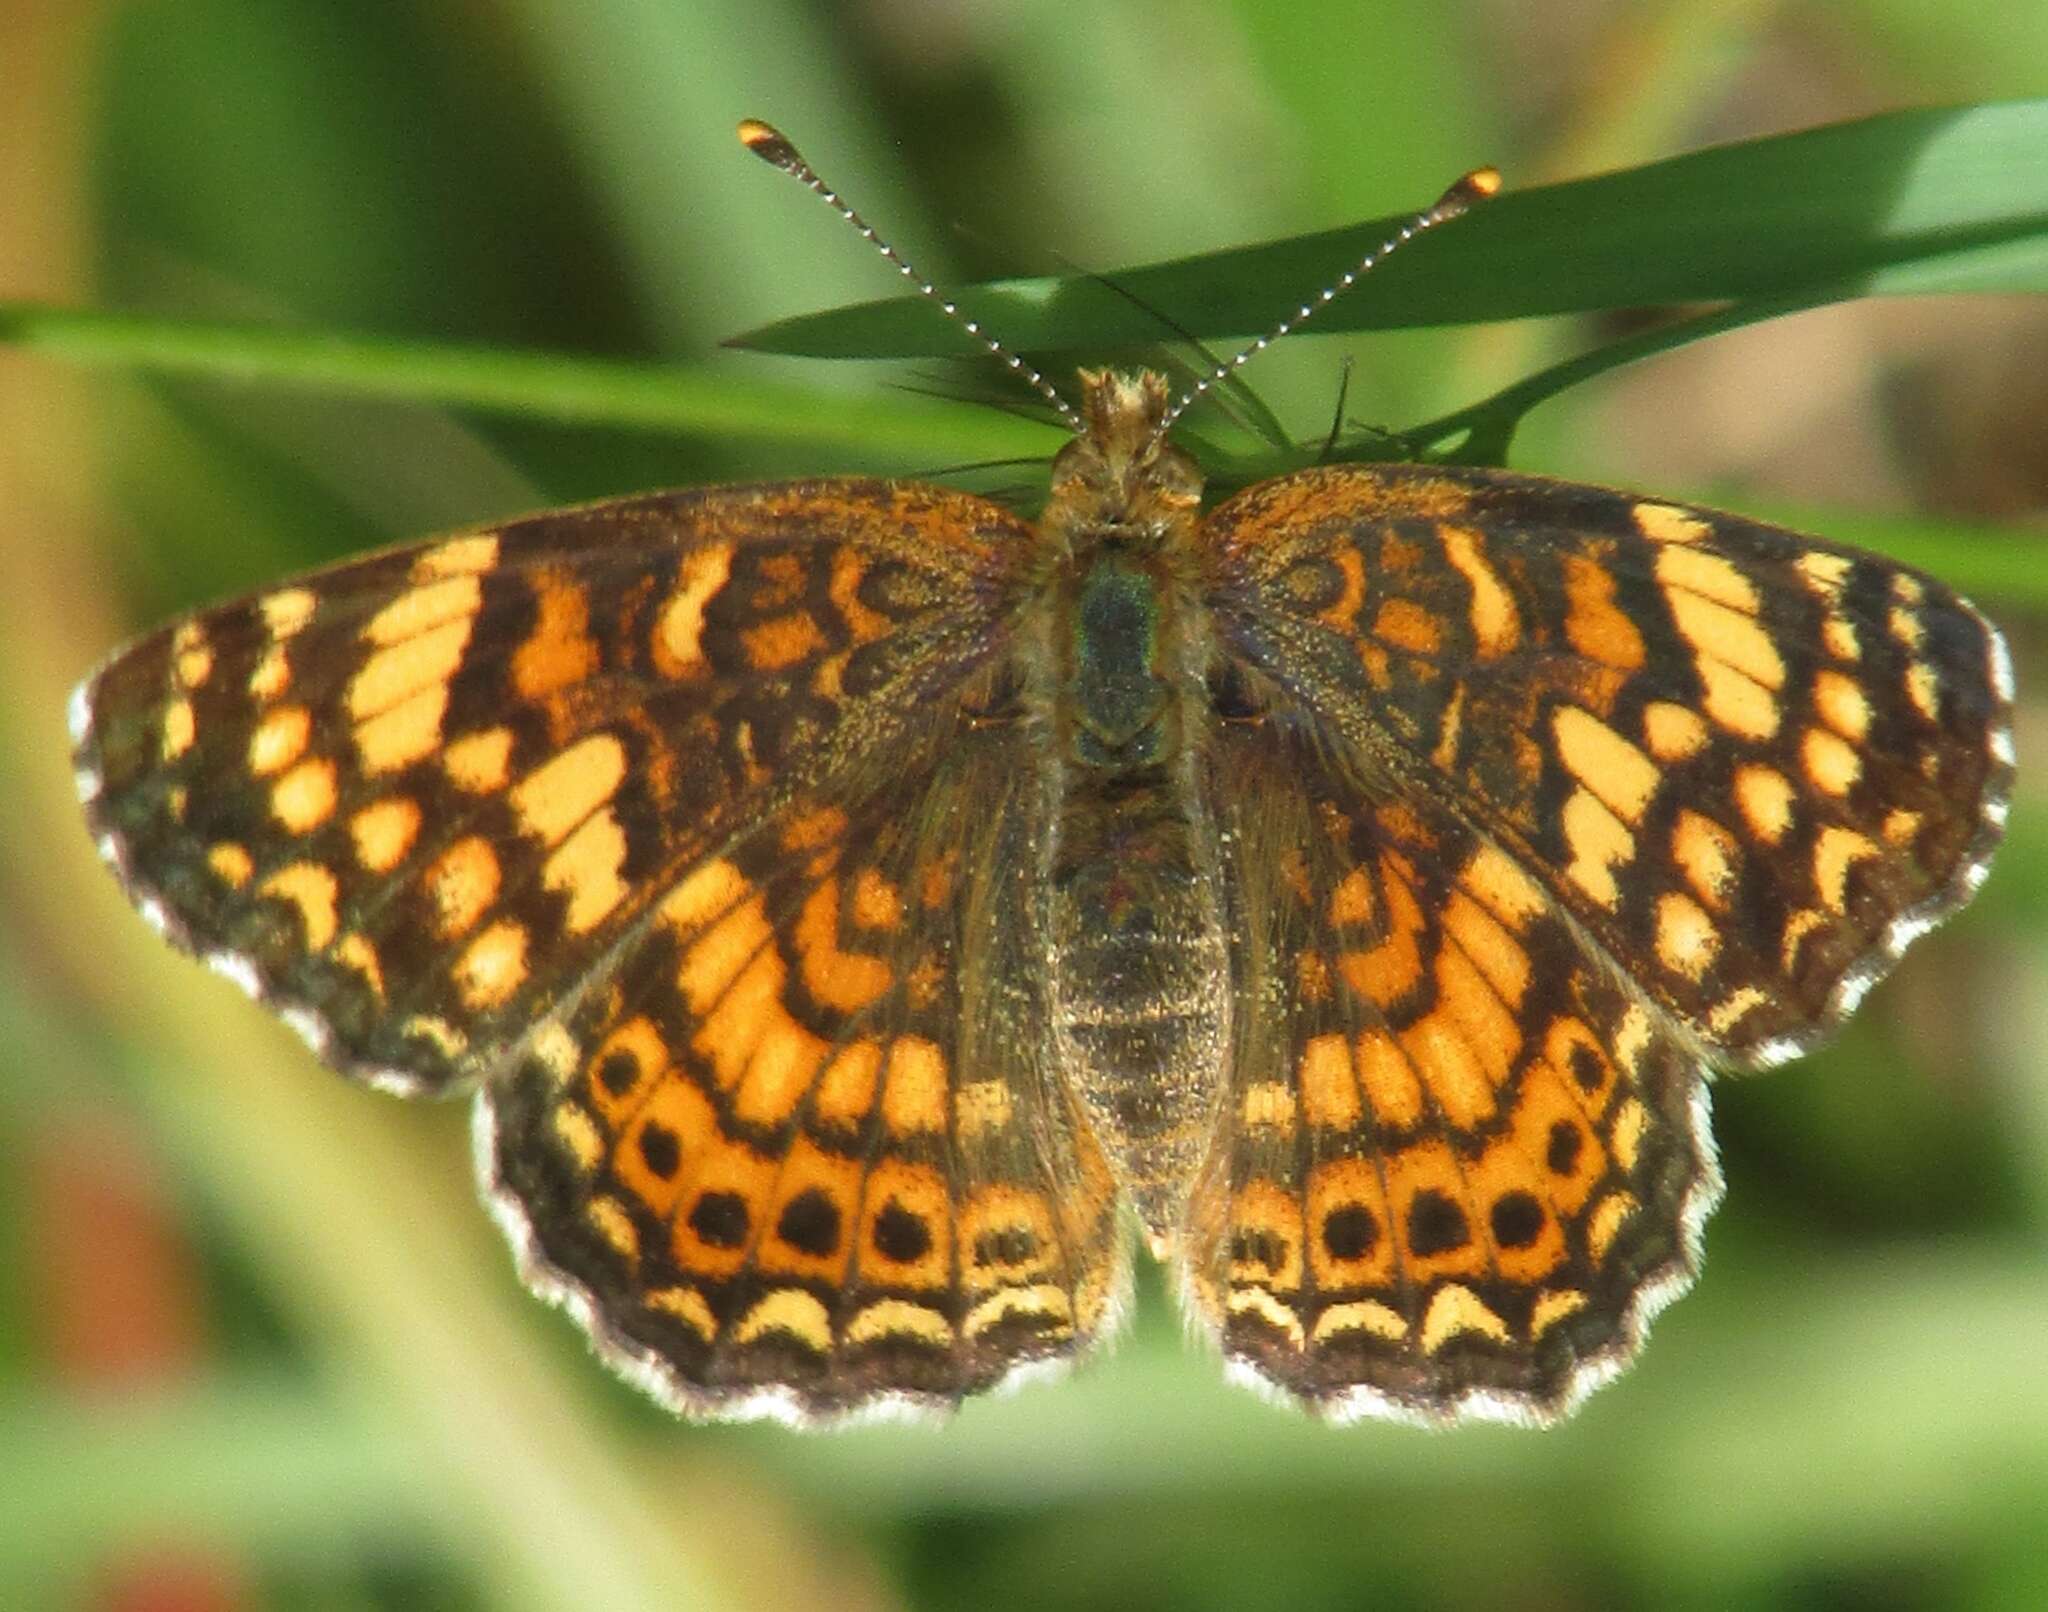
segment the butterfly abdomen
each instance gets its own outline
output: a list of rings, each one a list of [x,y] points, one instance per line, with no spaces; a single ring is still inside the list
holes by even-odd
[[[1170,586],[1138,556],[1105,546],[1083,568],[1059,615],[1065,677],[1062,785],[1050,891],[1053,1027],[1056,1050],[1148,1231],[1164,1238],[1176,1224],[1211,1131],[1213,1109],[1224,1084],[1223,1054],[1228,1028],[1227,953],[1217,904],[1214,828],[1190,784],[1187,726],[1191,688],[1179,670],[1188,624],[1179,619]]]

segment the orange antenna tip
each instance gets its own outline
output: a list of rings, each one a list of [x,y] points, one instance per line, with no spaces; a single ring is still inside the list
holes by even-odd
[[[802,160],[792,143],[774,126],[762,120],[745,117],[737,124],[737,131],[740,142],[756,155],[775,166],[786,169],[802,165]]]

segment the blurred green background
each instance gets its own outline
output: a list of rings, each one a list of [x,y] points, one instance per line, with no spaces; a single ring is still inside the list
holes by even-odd
[[[896,290],[896,280],[814,201],[738,151],[734,119],[770,116],[922,266],[943,280],[1118,265],[1334,225],[1427,202],[1457,172],[1491,160],[1516,187],[1892,108],[2041,93],[2048,81],[2048,12],[1999,0],[1870,0],[1841,4],[1266,0],[440,0],[400,7],[360,0],[12,0],[0,13],[0,295],[210,319],[675,361],[731,406],[730,429],[609,431],[339,397],[325,388],[159,380],[0,349],[0,1606],[144,1609],[712,1607],[2048,1607],[2048,813],[2030,771],[2043,709],[2024,701],[2012,836],[1979,902],[1917,950],[1833,1048],[1771,1078],[1721,1084],[1715,1105],[1730,1187],[1700,1288],[1664,1316],[1640,1365],[1557,1432],[1326,1429],[1225,1386],[1148,1276],[1131,1336],[1069,1381],[970,1406],[948,1427],[832,1433],[679,1425],[604,1374],[569,1321],[526,1296],[471,1189],[464,1116],[346,1088],[231,988],[157,945],[96,865],[73,808],[61,714],[69,686],[121,636],[171,611],[382,542],[551,502],[720,477],[936,468],[1029,429],[892,388],[932,371],[719,353],[718,340],[767,319]],[[1858,540],[1881,532],[1971,588],[2012,637],[2024,697],[2042,684],[2040,595],[1975,581],[2039,553],[2048,487],[2048,309],[2036,298],[1859,301],[1759,327],[1607,376],[1540,410],[1516,445],[1517,465],[1714,501]],[[1633,323],[1620,317],[1298,340],[1252,371],[1259,390],[1303,438],[1325,430],[1342,355],[1356,354],[1351,413],[1395,426],[1452,408]]]

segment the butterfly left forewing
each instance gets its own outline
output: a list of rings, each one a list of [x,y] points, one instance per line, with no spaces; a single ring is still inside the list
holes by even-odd
[[[995,630],[1029,533],[1009,514],[973,498],[899,484],[849,480],[660,494],[544,514],[349,563],[183,619],[120,651],[79,694],[77,756],[89,825],[135,901],[178,945],[204,956],[275,1007],[341,1069],[408,1090],[440,1091],[488,1069],[497,1044],[586,977],[658,894],[669,873],[788,794],[886,744],[901,712],[949,693],[1001,646]]]

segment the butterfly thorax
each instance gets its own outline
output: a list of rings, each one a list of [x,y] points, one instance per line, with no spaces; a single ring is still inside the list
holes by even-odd
[[[1060,455],[1042,528],[1057,565],[1046,630],[1058,769],[1048,920],[1052,948],[1053,1048],[1157,1247],[1170,1239],[1204,1151],[1223,1084],[1229,995],[1214,828],[1195,782],[1210,645],[1199,597],[1187,585],[1200,493],[1199,473],[1159,432],[1168,396],[1159,376],[1083,375],[1087,430]]]

